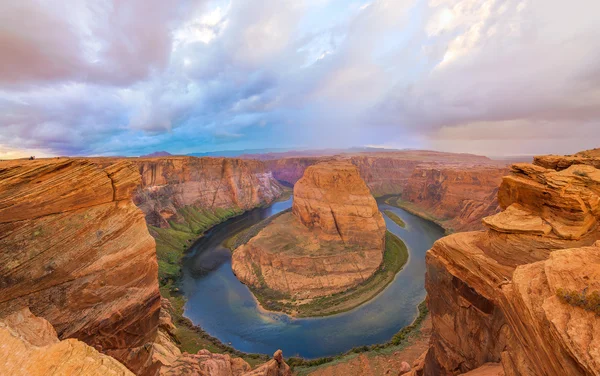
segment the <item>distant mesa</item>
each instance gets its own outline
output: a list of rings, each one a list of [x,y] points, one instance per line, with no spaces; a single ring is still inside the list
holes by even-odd
[[[237,248],[233,254],[232,268],[239,279],[257,292],[271,296],[286,296],[290,299],[309,299],[328,295],[347,290],[366,280],[376,272],[382,263],[385,245],[386,226],[376,202],[355,166],[348,162],[330,161],[308,167],[303,176],[295,185],[292,212],[286,212],[275,219],[247,243]]]
[[[148,154],[139,156],[141,157],[139,158],[143,158],[160,157],[166,157],[174,155],[170,153],[165,151],[158,151]]]

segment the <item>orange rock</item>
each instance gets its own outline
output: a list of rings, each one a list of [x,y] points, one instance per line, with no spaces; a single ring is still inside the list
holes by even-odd
[[[0,272],[0,317],[28,306],[33,313],[47,320],[53,325],[61,339],[76,338],[124,361],[131,370],[142,373],[151,355],[145,354],[134,361],[125,361],[132,349],[142,348],[156,338],[160,304],[155,244],[146,227],[143,214],[131,201],[131,192],[140,179],[136,170],[124,162],[104,169],[86,160],[54,159],[48,160],[0,162]]]
[[[241,281],[256,288],[269,288],[297,298],[313,298],[343,291],[364,281],[377,271],[382,261],[385,244],[385,223],[374,199],[353,165],[345,162],[327,162],[308,167],[304,177],[294,186],[294,200],[292,213],[285,213],[274,220],[246,244],[233,251],[232,270]]]
[[[370,191],[360,176],[356,167],[346,162],[329,162],[317,164],[306,169],[303,178],[298,181],[294,187],[294,198],[292,210],[293,214],[309,229],[317,228],[326,234],[338,237],[345,245],[354,245],[383,250],[385,237],[385,222]]]
[[[536,163],[543,161],[544,166],[525,164],[513,165],[512,175],[504,178],[498,194],[500,204],[504,211],[483,220],[489,231],[457,234],[440,239],[426,255],[427,269],[426,286],[433,327],[431,342],[420,372],[426,375],[486,374],[527,375],[594,375],[599,373],[600,357],[600,318],[593,313],[561,302],[555,294],[559,288],[575,291],[600,291],[600,248],[593,246],[600,238],[597,222],[599,218],[600,172],[588,158],[579,164],[569,158],[569,163],[548,163],[546,158],[535,158]]]
[[[123,365],[116,360],[99,352],[82,342],[75,339],[58,340],[56,332],[50,323],[43,319],[33,316],[28,309],[24,308],[0,320],[0,374],[15,376],[45,376],[50,374],[59,375],[81,375],[100,376],[113,375],[125,376],[134,375]]]

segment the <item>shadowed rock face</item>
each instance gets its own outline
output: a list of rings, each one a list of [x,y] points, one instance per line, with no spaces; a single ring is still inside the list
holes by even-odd
[[[431,344],[424,361],[418,369],[411,371],[416,375],[455,375],[471,371],[475,374],[538,375],[600,375],[600,317],[584,308],[561,301],[557,293],[561,290],[580,293],[600,291],[600,257],[598,221],[600,217],[600,173],[593,158],[561,157],[537,157],[534,164],[518,164],[513,166],[511,175],[504,178],[498,193],[498,201],[503,211],[484,219],[487,231],[451,235],[436,242],[426,257],[427,267],[426,286],[433,327]]]
[[[48,320],[55,328],[60,338],[77,338],[107,354],[123,359],[123,355],[152,341],[156,335],[159,315],[160,297],[158,289],[155,244],[146,227],[143,214],[131,201],[131,193],[139,183],[140,177],[135,168],[126,162],[119,162],[103,169],[88,161],[67,159],[5,162],[0,164],[0,291],[0,317],[28,306],[34,314]],[[145,354],[133,362],[124,362],[134,372],[142,371],[149,355]]]
[[[313,298],[345,290],[362,282],[374,274],[382,262],[385,245],[385,223],[374,199],[360,176],[356,167],[346,162],[325,162],[309,167],[305,172],[304,177],[297,182],[294,188],[294,200],[292,212],[281,215],[247,243],[234,251],[232,263],[233,270],[241,281],[258,289],[267,288],[299,298]]]

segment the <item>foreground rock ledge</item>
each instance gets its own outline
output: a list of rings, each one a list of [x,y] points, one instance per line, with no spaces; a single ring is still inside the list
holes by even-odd
[[[346,290],[364,281],[374,274],[382,263],[385,244],[385,223],[375,200],[359,174],[357,168],[348,162],[333,161],[317,164],[307,168],[302,179],[297,182],[294,188],[294,200],[292,212],[281,215],[247,243],[234,251],[232,265],[233,270],[240,280],[256,289],[268,289],[299,299],[314,298]]]
[[[600,217],[600,161],[597,157],[549,157],[535,157],[535,164],[515,164],[511,175],[504,178],[497,198],[504,212],[483,219],[488,231],[456,234],[437,241],[426,256],[427,268],[426,286],[433,328],[429,350],[412,372],[413,375],[600,375],[600,316],[584,304],[571,304],[561,298],[561,291],[574,294],[589,305],[587,294],[600,291],[600,236],[598,224]]]

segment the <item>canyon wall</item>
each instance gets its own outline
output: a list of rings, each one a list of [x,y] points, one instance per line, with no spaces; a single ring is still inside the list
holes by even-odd
[[[160,301],[157,279],[157,266],[154,240],[148,233],[143,214],[132,202],[131,194],[141,179],[136,169],[126,162],[119,162],[103,169],[88,161],[67,159],[5,162],[0,163],[0,284],[0,317],[28,307],[34,314],[48,320],[56,330],[59,338],[76,338],[101,351],[123,361],[133,372],[142,372],[145,367],[152,367],[149,353],[142,350],[156,335],[159,317]],[[135,359],[129,357],[132,352],[137,352]]]
[[[407,180],[402,193],[402,200],[411,204],[407,209],[421,213],[425,213],[445,228],[452,231],[463,231],[483,228],[481,219],[501,211],[497,199],[498,188],[503,176],[509,172],[508,168],[489,166],[443,166],[435,167],[424,165],[415,168]]]
[[[231,209],[248,210],[271,202],[281,194],[282,188],[261,161],[224,158],[168,157],[131,159],[133,163],[137,166],[142,177],[142,184],[135,194],[135,202],[145,213],[148,224],[158,227],[169,227],[168,220],[178,221],[182,219],[178,209],[189,206],[211,210],[218,209]]]
[[[482,229],[481,218],[496,213],[499,209],[496,198],[497,189],[502,177],[510,170],[501,162],[493,161],[486,157],[467,154],[446,153],[429,151],[392,152],[347,154],[324,157],[300,157],[284,158],[265,162],[268,169],[272,172],[274,177],[289,184],[295,184],[302,176],[306,168],[321,161],[336,160],[346,160],[357,166],[364,180],[374,196],[393,195],[401,195],[399,206],[423,216],[434,220],[450,231],[460,231]]]
[[[598,224],[600,217],[600,172],[597,159],[589,158],[548,156],[536,158],[534,164],[517,164],[512,167],[512,173],[504,178],[498,193],[499,204],[503,211],[483,219],[488,231],[455,234],[437,241],[426,256],[427,268],[426,280],[427,300],[432,319],[433,331],[429,349],[412,374],[417,375],[433,375],[481,374],[492,368],[497,375],[600,375],[600,248]]]

